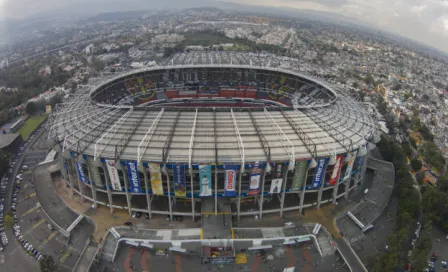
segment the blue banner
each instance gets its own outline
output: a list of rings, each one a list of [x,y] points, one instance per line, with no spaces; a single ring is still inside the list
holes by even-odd
[[[358,164],[358,169],[361,168],[362,164],[363,166],[364,161],[364,157],[360,157]]]
[[[186,188],[185,173],[185,169],[186,165],[182,164],[178,164],[173,167],[174,187],[175,196],[184,197],[186,197]]]
[[[251,168],[250,176],[250,180],[249,189],[248,195],[258,195],[259,191],[261,174],[261,170],[260,166],[258,162],[256,162]]]
[[[212,186],[211,169],[211,165],[199,165],[199,169],[200,189],[200,196],[211,196],[212,194]]]
[[[318,160],[318,164],[315,171],[312,182],[312,186],[314,189],[319,188],[320,188],[322,184],[322,180],[324,179],[325,175],[325,167],[327,163],[327,158],[322,158]]]
[[[140,180],[139,175],[137,169],[137,162],[127,162],[128,175],[130,187],[130,190],[135,193],[139,193],[141,192],[140,185]]]
[[[237,172],[238,166],[234,165],[226,165],[224,166],[226,174],[225,177],[225,187],[224,196],[228,196],[232,197],[236,196],[236,188],[235,190]]]
[[[79,178],[81,181],[82,182],[86,184],[90,184],[90,182],[87,178],[82,168],[82,166],[79,162],[75,161],[78,173]]]

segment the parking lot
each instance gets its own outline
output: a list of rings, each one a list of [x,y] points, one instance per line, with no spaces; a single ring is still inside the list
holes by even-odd
[[[448,234],[443,232],[439,227],[434,225],[433,227],[432,234],[433,239],[432,244],[432,249],[430,253],[430,255],[435,252],[438,256],[437,260],[434,267],[436,272],[448,271],[448,269],[446,269],[442,268],[441,260],[442,261],[447,261],[448,263],[448,239],[446,238]],[[430,257],[431,256],[428,256],[428,261]]]
[[[8,174],[8,188],[4,188],[5,198],[10,197],[11,201],[11,210],[13,214],[15,223],[12,230],[5,230],[10,243],[0,255],[0,264],[8,271],[39,271],[37,258],[41,255],[51,255],[57,264],[59,271],[72,271],[86,243],[87,239],[93,231],[93,226],[84,219],[76,226],[70,239],[62,235],[52,223],[53,221],[44,212],[35,190],[35,185],[41,185],[41,177],[36,178],[35,166],[46,158],[48,144],[37,141],[23,147],[11,163],[12,167]],[[65,207],[53,189],[47,187],[46,191],[53,193],[45,203],[58,209]],[[40,166],[41,171],[46,172],[51,183],[51,178],[45,166]],[[53,217],[60,215],[53,212],[46,212]],[[36,136],[31,136],[30,140],[39,138],[40,134]],[[17,260],[20,260],[20,266],[17,265]]]
[[[18,191],[16,196],[15,205],[12,200],[17,183],[14,181],[26,178],[27,172],[34,164],[35,158],[31,161],[27,161],[27,152],[29,148],[40,136],[43,132],[37,131],[31,135],[29,139],[20,146],[16,153],[12,154],[10,165],[6,176],[1,185],[0,199],[2,212],[0,217],[3,223],[3,216],[10,208],[10,203],[17,208],[20,197]],[[38,263],[36,262],[34,257],[30,257],[29,255],[16,240],[12,229],[5,228],[5,232],[2,236],[3,240],[1,244],[3,245],[0,249],[4,249],[0,253],[0,264],[8,271],[21,271],[25,270],[30,271],[36,271],[38,268]],[[20,179],[16,178],[17,174],[20,174],[21,170],[23,172]],[[30,165],[22,164],[22,160],[30,163]],[[20,265],[18,267],[16,260],[21,260]],[[23,165],[27,165],[23,170],[21,169]],[[30,202],[33,201],[33,196],[30,197]],[[16,217],[15,221],[19,220],[18,214]]]

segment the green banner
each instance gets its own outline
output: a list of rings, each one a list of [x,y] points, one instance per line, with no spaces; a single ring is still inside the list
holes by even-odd
[[[291,190],[299,190],[303,187],[303,183],[306,181],[306,177],[307,171],[308,161],[306,160],[302,161],[297,161],[296,164],[293,178]]]
[[[92,181],[95,186],[103,188],[104,187],[101,180],[101,176],[98,167],[94,166],[93,160],[92,158],[88,158],[89,171],[90,171]]]

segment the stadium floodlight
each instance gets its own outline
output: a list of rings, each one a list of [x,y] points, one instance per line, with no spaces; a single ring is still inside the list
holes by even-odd
[[[375,144],[379,142],[381,140],[381,136],[377,133],[376,133],[373,138],[373,143],[375,143]]]
[[[316,160],[313,158],[312,157],[310,164],[310,168],[314,168],[318,166],[316,165],[318,165]]]
[[[101,138],[96,141],[94,148],[94,162],[99,157],[105,148],[112,138],[130,115],[133,111],[133,108],[132,108],[124,114],[119,120],[115,122],[113,126],[109,128],[109,130],[102,135]]]
[[[358,157],[362,157],[366,155],[367,155],[367,151],[366,146],[364,143],[363,145],[361,145],[359,149],[357,157],[358,155]]]
[[[369,152],[370,151],[374,149],[375,149],[376,145],[372,142],[368,142],[367,144],[367,148]]]
[[[277,134],[278,138],[282,144],[285,150],[290,158],[288,170],[293,170],[295,167],[295,150],[294,146],[287,136],[266,108],[264,108],[264,112],[266,116],[271,123],[272,126]],[[289,148],[288,146],[289,143]]]
[[[241,171],[244,171],[245,159],[245,154],[244,145],[241,137],[236,119],[233,111],[231,107],[231,114],[233,121],[235,131],[238,141],[238,146],[240,151],[241,161],[241,167],[242,167]]]
[[[152,124],[143,138],[138,147],[137,154],[137,161],[139,165],[144,154],[152,136],[164,112],[164,108],[163,107],[157,116],[154,120]]]
[[[198,109],[196,109],[194,120],[193,124],[192,129],[190,140],[189,149],[189,167],[191,170],[192,161],[192,157],[194,141],[196,126],[198,113]]]
[[[332,155],[330,158],[329,163],[328,161],[328,165],[334,165],[336,162],[336,156]]]

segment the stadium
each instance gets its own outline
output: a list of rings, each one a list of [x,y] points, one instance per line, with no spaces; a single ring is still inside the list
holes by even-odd
[[[232,214],[238,216],[252,215],[297,210],[330,202],[336,203],[337,199],[346,196],[361,183],[365,172],[368,150],[374,148],[379,136],[374,119],[362,105],[340,88],[303,72],[296,59],[265,54],[223,52],[180,53],[166,59],[154,67],[104,74],[79,87],[71,99],[57,106],[47,122],[48,137],[56,141],[55,150],[60,153],[62,175],[73,192],[96,205],[108,205],[111,211],[118,209],[154,214],[200,216],[206,204],[216,213],[222,210],[222,204],[230,205]]]

